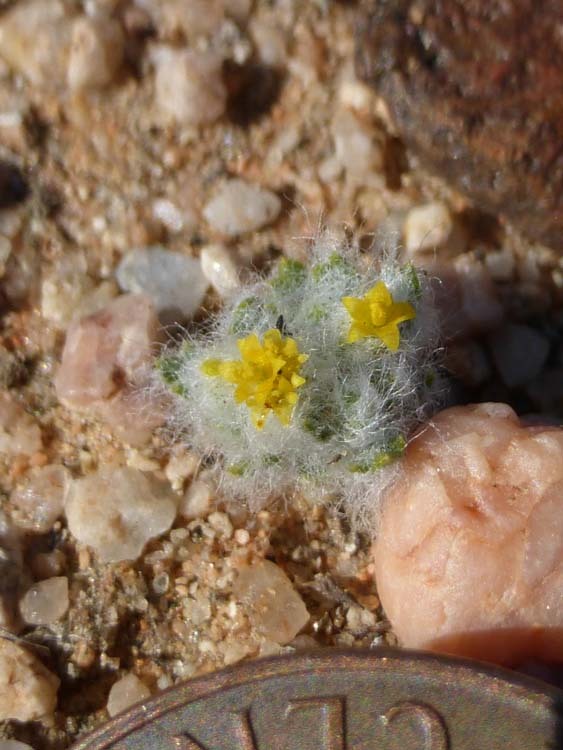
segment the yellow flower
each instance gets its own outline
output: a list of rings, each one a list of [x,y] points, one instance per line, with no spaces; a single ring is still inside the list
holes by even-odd
[[[308,359],[308,355],[299,353],[297,343],[293,338],[283,337],[278,329],[270,329],[264,335],[262,344],[255,333],[237,341],[242,360],[225,361],[214,359],[205,360],[202,365],[202,370],[205,375],[212,377],[220,377],[229,383],[236,385],[234,396],[238,404],[245,403],[250,410],[253,423],[258,430],[262,429],[269,412],[273,411],[282,425],[287,426],[291,419],[298,397],[297,391],[306,381],[299,373],[302,364]]]
[[[395,302],[389,290],[383,281],[379,281],[376,285],[369,290],[363,298],[345,297],[341,300],[352,320],[346,341],[348,343],[353,343],[365,337],[375,337],[379,339],[392,351],[397,351],[400,343],[400,334],[397,326],[403,322],[414,318],[416,314],[413,306],[407,302]]]

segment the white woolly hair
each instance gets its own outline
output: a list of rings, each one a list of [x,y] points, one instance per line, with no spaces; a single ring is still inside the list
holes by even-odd
[[[190,338],[177,349],[164,351],[159,363],[173,363],[173,395],[170,422],[175,434],[216,467],[222,494],[244,500],[253,509],[259,509],[269,500],[298,490],[315,500],[335,503],[345,510],[356,528],[375,530],[381,495],[397,473],[397,462],[384,463],[402,452],[407,436],[437,406],[441,388],[436,368],[439,325],[427,279],[409,265],[401,267],[392,251],[363,254],[326,233],[314,242],[308,267],[284,260],[268,277],[244,286],[223,308],[206,334]],[[235,402],[233,385],[202,373],[202,363],[207,359],[241,360],[236,341],[254,332],[260,337],[278,324],[283,315],[283,333],[295,339],[301,352],[310,356],[299,372],[307,380],[298,390],[298,401],[288,427],[284,425],[270,412],[261,431],[254,426],[248,406]],[[380,280],[384,281],[395,301],[408,301],[415,307],[416,318],[400,324],[400,350],[391,351],[373,337],[350,344],[345,342],[351,319],[341,300],[345,296],[361,297]]]

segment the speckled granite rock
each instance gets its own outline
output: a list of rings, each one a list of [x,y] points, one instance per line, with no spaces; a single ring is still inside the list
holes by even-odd
[[[394,0],[367,3],[368,10],[359,27],[357,58],[361,75],[374,85],[386,103],[399,134],[430,171],[439,174],[485,210],[502,215],[530,238],[563,251],[563,124],[561,91],[563,84],[563,47],[560,29],[563,22],[563,5],[557,0],[508,0],[502,3],[491,3],[486,0]]]

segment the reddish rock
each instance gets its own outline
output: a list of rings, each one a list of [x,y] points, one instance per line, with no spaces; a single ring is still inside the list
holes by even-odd
[[[152,303],[149,298],[142,295],[122,295],[98,312],[73,322],[68,330],[60,368],[55,378],[55,385],[58,397],[69,406],[88,406],[101,399],[108,399],[122,388],[124,384],[133,380],[141,367],[150,360],[153,345],[157,338],[158,322]]]
[[[386,497],[374,550],[377,586],[382,605],[403,645],[461,655],[515,665],[529,658],[562,661],[563,652],[563,428],[522,425],[511,408],[501,403],[452,408],[439,414],[409,445],[402,466],[402,477]]]
[[[357,57],[360,75],[372,84],[385,100],[395,127],[411,150],[430,171],[440,175],[485,210],[503,216],[527,236],[553,248],[563,250],[563,35],[563,4],[558,0],[506,0],[501,3],[478,0],[394,0],[368,3],[368,12],[359,26]]]
[[[143,391],[158,334],[158,321],[153,303],[146,295],[128,294],[117,298],[101,310],[73,322],[68,330],[60,367],[55,378],[55,386],[59,399],[71,408],[87,409],[102,418],[127,442],[142,443],[162,420],[160,410],[147,399]]]

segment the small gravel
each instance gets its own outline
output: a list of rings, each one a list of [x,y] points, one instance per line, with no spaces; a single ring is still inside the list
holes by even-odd
[[[157,323],[151,300],[140,295],[126,295],[117,299],[105,308],[96,313],[74,322],[68,329],[60,367],[54,380],[57,394],[61,400],[72,406],[89,406],[100,400],[108,399],[118,390],[134,379],[136,371],[151,358],[152,346],[157,337]]]
[[[228,237],[232,237],[258,229],[271,223],[279,216],[281,209],[281,199],[271,191],[246,182],[240,179],[231,179],[221,185],[212,198],[206,205],[203,211],[204,216],[209,224],[215,231]]]
[[[331,130],[334,142],[336,163],[345,171],[350,179],[363,184],[370,181],[374,176],[380,174],[383,164],[383,151],[379,144],[374,140],[373,135],[369,128],[362,124],[352,112],[346,110],[338,111],[331,124]]]
[[[0,17],[0,48],[3,58],[15,69],[21,73],[34,84],[47,87],[60,86],[64,84],[71,34],[71,25],[63,3],[58,0],[26,0],[16,4]]]
[[[69,88],[74,91],[79,91],[84,89],[104,87],[113,81],[123,60],[125,39],[119,22],[103,15],[95,17],[82,17],[73,22],[67,74]]]
[[[69,603],[68,584],[68,579],[63,576],[49,578],[33,585],[27,591],[20,601],[20,612],[24,621],[29,625],[50,625],[63,617],[67,612]]]
[[[185,320],[193,316],[202,303],[208,284],[199,264],[195,259],[160,247],[149,247],[132,250],[122,259],[116,270],[116,277],[121,289],[130,292],[146,294],[151,298],[162,321]]]
[[[290,580],[280,567],[269,561],[263,560],[241,569],[235,582],[234,593],[246,606],[253,625],[259,633],[272,642],[283,645],[290,642],[309,621],[309,614],[303,601],[292,585]]]
[[[231,255],[225,246],[218,244],[206,245],[201,249],[200,256],[201,266],[203,273],[210,283],[220,296],[226,297],[239,287],[239,276],[236,265]]]
[[[7,392],[0,392],[0,453],[5,453],[13,455],[22,454],[30,456],[40,451],[43,445],[40,427],[31,415],[25,412],[22,406]]]
[[[210,123],[222,116],[226,108],[227,92],[222,79],[221,71],[222,59],[212,52],[201,52],[193,50],[180,50],[167,46],[161,46],[153,52],[153,60],[155,67],[155,108],[161,120],[177,124],[197,126]]]
[[[15,489],[10,496],[11,502],[16,510],[13,517],[16,524],[20,528],[38,533],[45,533],[51,530],[57,520],[63,513],[65,495],[70,478],[70,474],[63,466],[49,465],[38,469],[35,473],[31,474],[26,482]]]
[[[411,256],[421,252],[432,251],[446,244],[451,234],[453,226],[452,218],[448,207],[442,203],[435,202],[411,209],[406,217],[403,230],[405,243],[407,251]]]
[[[150,691],[136,675],[131,673],[124,676],[114,683],[111,689],[108,697],[107,708],[110,717],[114,717],[134,704],[150,697]]]
[[[489,337],[488,342],[492,358],[504,383],[511,388],[524,385],[538,376],[547,360],[550,348],[549,341],[541,333],[529,326],[511,323],[503,327]]]
[[[56,707],[59,679],[46,668],[32,653],[16,643],[3,637],[0,641],[0,720],[11,719],[16,719],[20,721],[32,721],[49,717]]]
[[[180,515],[187,519],[203,518],[208,513],[211,505],[212,489],[208,483],[201,479],[195,479],[189,486],[184,494],[178,509]]]
[[[108,467],[73,481],[69,489],[65,507],[69,529],[79,542],[88,545],[94,550],[101,562],[106,562],[137,559],[148,541],[170,529],[176,514],[176,500],[162,487],[150,482],[142,472],[129,468],[112,468]]]

